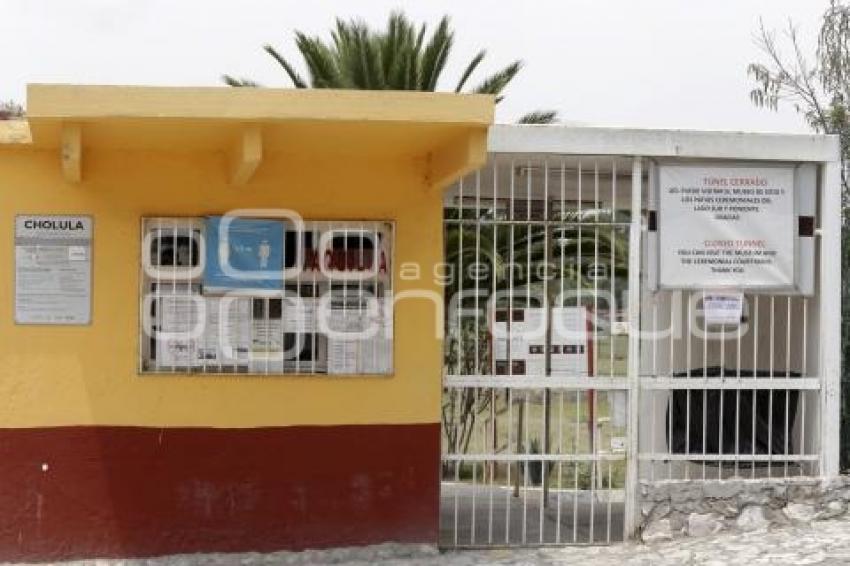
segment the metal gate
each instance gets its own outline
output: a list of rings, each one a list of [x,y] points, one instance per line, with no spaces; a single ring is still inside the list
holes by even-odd
[[[496,545],[597,544],[622,540],[633,528],[637,464],[636,411],[633,404],[639,366],[637,332],[639,294],[642,161],[638,158],[495,154],[486,167],[463,179],[445,195],[445,356],[442,410],[442,478],[440,538],[441,546],[468,547]]]
[[[838,472],[840,273],[838,262],[821,260],[840,256],[840,166],[836,139],[825,137],[673,131],[493,126],[489,137],[490,162],[451,188],[445,195],[445,359],[443,375],[440,542],[444,547],[609,543],[636,534],[641,523],[638,490],[665,482],[734,480],[785,481],[793,477],[835,476]],[[662,289],[657,278],[659,242],[659,166],[697,163],[746,168],[780,167],[793,172],[796,287],[782,291],[749,287],[740,293],[740,317],[732,324],[706,322],[704,289]]]

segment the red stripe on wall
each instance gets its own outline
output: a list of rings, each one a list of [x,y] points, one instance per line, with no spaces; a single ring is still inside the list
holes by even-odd
[[[386,541],[435,543],[439,534],[439,424],[300,427],[240,429],[104,427],[67,427],[24,429],[0,429],[0,560],[43,560],[103,556],[146,556],[190,552],[266,551],[380,543]]]

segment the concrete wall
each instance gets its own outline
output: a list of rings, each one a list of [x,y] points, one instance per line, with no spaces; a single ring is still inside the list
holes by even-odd
[[[0,287],[0,417],[0,560],[50,560],[75,556],[136,555],[219,550],[265,550],[396,541],[436,542],[438,524],[441,343],[434,329],[439,325],[433,301],[411,298],[396,303],[394,375],[385,377],[138,375],[140,223],[144,216],[201,216],[241,208],[290,208],[310,219],[375,219],[396,221],[394,269],[409,261],[426,267],[420,280],[394,278],[396,294],[415,289],[442,296],[428,269],[443,258],[441,192],[428,186],[420,164],[406,158],[363,160],[350,156],[267,154],[248,187],[228,186],[223,156],[215,152],[85,150],[82,184],[65,183],[56,151],[0,145],[0,260],[7,272]],[[93,218],[93,320],[90,326],[19,326],[14,324],[14,220],[16,214],[92,214]]]

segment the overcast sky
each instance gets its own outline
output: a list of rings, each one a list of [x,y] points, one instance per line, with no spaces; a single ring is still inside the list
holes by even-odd
[[[519,57],[527,65],[509,88],[506,99],[498,106],[497,121],[511,121],[530,109],[555,108],[565,120],[604,125],[781,131],[806,131],[798,115],[789,107],[772,112],[754,108],[747,99],[751,84],[746,75],[746,64],[761,57],[752,37],[762,16],[768,27],[781,28],[792,18],[813,53],[820,17],[829,0],[562,0],[558,1],[430,0],[361,1],[257,0],[2,0],[0,19],[0,98],[24,101],[26,82],[49,82],[96,84],[219,85],[222,72],[253,78],[267,86],[290,86],[281,69],[260,48],[270,42],[294,61],[299,61],[292,40],[293,29],[326,36],[335,16],[356,17],[380,26],[392,9],[402,8],[415,20],[434,22],[443,14],[451,15],[457,41],[442,86],[453,87],[462,67],[479,48],[487,48],[484,70],[492,71]]]

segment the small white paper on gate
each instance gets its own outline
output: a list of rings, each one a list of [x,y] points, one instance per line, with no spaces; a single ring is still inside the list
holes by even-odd
[[[719,325],[740,324],[743,314],[743,292],[706,292],[703,296],[703,314],[705,325]]]

